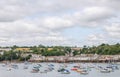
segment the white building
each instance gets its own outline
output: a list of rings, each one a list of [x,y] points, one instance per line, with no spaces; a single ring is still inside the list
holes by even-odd
[[[5,51],[10,51],[12,49],[10,48],[0,48],[0,52],[1,56]]]

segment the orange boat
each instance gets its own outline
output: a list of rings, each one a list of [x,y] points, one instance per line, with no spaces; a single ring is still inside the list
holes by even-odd
[[[82,71],[83,70],[77,69],[76,71],[81,73]]]

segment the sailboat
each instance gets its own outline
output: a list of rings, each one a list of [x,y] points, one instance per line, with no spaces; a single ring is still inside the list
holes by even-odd
[[[12,69],[12,56],[10,61],[11,62],[7,64],[7,71],[11,71]]]
[[[27,69],[28,69],[28,63],[29,65],[28,60],[27,62],[25,57],[24,67],[22,68]]]

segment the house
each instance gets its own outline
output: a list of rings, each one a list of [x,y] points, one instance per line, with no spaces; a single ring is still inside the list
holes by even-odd
[[[45,61],[46,59],[46,57],[41,55],[35,54],[30,54],[33,56],[28,60],[31,61],[37,61],[35,62],[41,61]]]
[[[53,48],[48,48],[48,52],[49,51],[53,50]]]
[[[1,56],[6,50],[6,52],[12,50],[11,48],[0,48],[0,52]]]

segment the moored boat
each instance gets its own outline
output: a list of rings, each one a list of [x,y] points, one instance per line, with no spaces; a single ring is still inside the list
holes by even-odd
[[[33,68],[31,72],[32,73],[38,73],[39,72],[39,68]]]
[[[79,68],[73,68],[70,70],[75,71],[79,70],[77,69]]]
[[[70,74],[70,71],[65,69],[65,70],[60,73],[62,74]]]
[[[109,73],[111,72],[107,69],[101,69],[100,72],[103,73]]]

